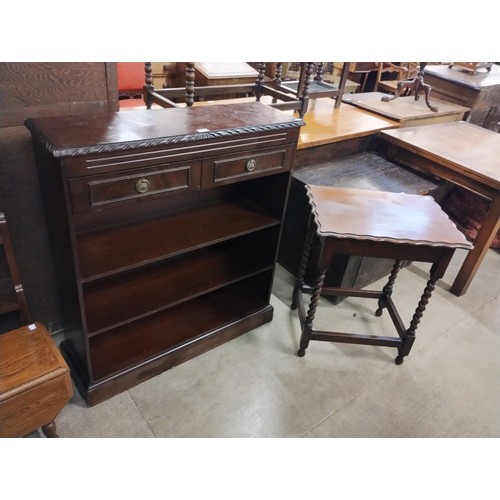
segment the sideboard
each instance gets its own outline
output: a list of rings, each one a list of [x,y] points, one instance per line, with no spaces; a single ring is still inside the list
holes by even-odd
[[[258,102],[210,106],[29,119],[24,123],[31,132],[63,310],[65,338],[61,345],[77,386],[89,405],[93,405],[273,319],[273,309],[269,301],[292,165],[302,121]]]

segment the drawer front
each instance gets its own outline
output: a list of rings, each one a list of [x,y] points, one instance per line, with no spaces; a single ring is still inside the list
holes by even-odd
[[[203,162],[203,186],[206,187],[242,181],[246,178],[258,177],[277,173],[291,169],[293,150],[287,147],[276,150],[276,149],[264,151],[260,150],[237,155],[230,155],[219,157],[205,159]]]
[[[138,201],[142,199],[151,199],[155,197],[172,195],[185,191],[199,189],[201,166],[199,161],[187,164],[165,165],[154,168],[136,169],[99,175],[70,179],[69,183],[74,213],[95,209],[100,209]]]

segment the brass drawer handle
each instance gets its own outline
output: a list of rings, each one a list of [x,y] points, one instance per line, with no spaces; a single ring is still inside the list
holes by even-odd
[[[257,163],[255,159],[249,159],[246,163],[245,167],[248,172],[252,172],[255,170],[256,166]]]
[[[135,188],[138,193],[142,194],[147,192],[150,188],[150,183],[147,179],[143,178],[140,178],[136,183]]]

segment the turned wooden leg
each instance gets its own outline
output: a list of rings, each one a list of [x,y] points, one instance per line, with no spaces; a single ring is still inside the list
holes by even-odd
[[[431,277],[426,286],[416,309],[409,327],[406,331],[403,338],[403,344],[401,348],[399,348],[399,353],[395,361],[398,365],[403,363],[404,357],[408,355],[415,340],[415,335],[416,331],[433,291],[434,291],[436,281],[437,281],[436,277]]]
[[[297,293],[300,293],[304,284],[304,277],[307,267],[308,262],[313,239],[315,232],[315,228],[314,224],[310,224],[304,243],[302,255],[300,264],[292,296],[291,310],[295,310],[297,307]]]
[[[305,355],[305,351],[309,344],[309,340],[313,327],[313,322],[324,281],[327,269],[323,269],[318,272],[313,290],[307,315],[303,327],[299,347],[297,355],[301,357]]]
[[[383,312],[383,309],[387,307],[387,303],[386,299],[392,295],[394,284],[396,280],[398,274],[402,266],[402,260],[396,260],[392,270],[389,277],[388,281],[384,287],[383,286],[382,295],[378,301],[378,308],[375,313],[377,317],[381,316]]]
[[[59,438],[59,437],[56,431],[56,425],[54,421],[52,421],[42,427],[42,431],[44,435],[48,438]]]

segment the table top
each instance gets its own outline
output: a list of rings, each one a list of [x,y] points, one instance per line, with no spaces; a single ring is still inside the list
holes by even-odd
[[[248,64],[244,62],[195,62],[195,69],[209,79],[232,78],[258,78],[258,71]]]
[[[306,190],[318,230],[319,236],[333,236],[339,238],[380,241],[402,244],[424,245],[428,246],[471,249],[472,245],[458,229],[432,197],[415,194],[398,193],[308,185]]]
[[[332,99],[311,99],[308,104],[308,110],[304,117],[306,126],[301,129],[298,149],[303,149],[330,143],[344,141],[350,139],[364,137],[377,134],[382,130],[400,126],[397,122],[356,107],[343,104],[338,108],[334,108],[336,102]]]
[[[500,134],[478,126],[462,121],[434,124],[381,131],[379,135],[382,139],[416,153],[456,172],[479,181],[490,187],[500,190]]]
[[[425,80],[425,75],[431,75],[448,81],[455,82],[461,85],[478,90],[500,86],[500,65],[493,64],[490,70],[480,69],[473,75],[468,72],[456,67],[450,68],[448,64],[443,65],[427,65],[424,70],[424,82]]]
[[[46,330],[41,324],[35,323],[0,335],[0,402],[12,396],[14,391],[27,388],[31,381],[36,379],[39,384],[44,380],[49,380],[69,371],[58,349]]]
[[[343,101],[363,109],[368,110],[397,121],[421,118],[461,114],[463,114],[471,110],[469,108],[433,98],[431,93],[431,102],[439,108],[437,112],[431,111],[425,102],[423,95],[416,101],[414,96],[401,96],[389,102],[385,102],[380,99],[388,94],[378,92],[363,93],[348,95],[344,96]]]

